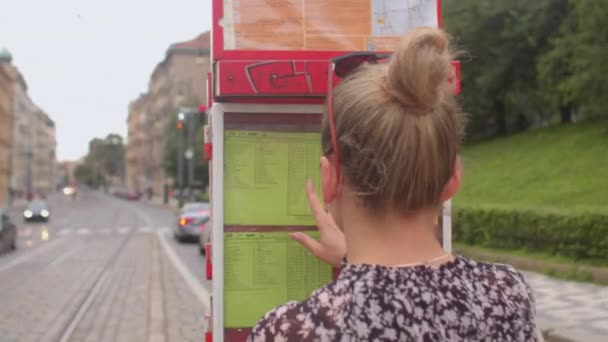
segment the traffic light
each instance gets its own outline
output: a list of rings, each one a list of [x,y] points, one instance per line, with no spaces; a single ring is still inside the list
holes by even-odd
[[[183,129],[184,125],[185,115],[184,113],[180,111],[177,116],[177,129],[179,130]]]

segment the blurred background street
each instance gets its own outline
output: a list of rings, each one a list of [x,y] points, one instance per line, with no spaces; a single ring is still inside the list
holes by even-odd
[[[84,192],[74,201],[62,194],[51,195],[48,202],[52,217],[49,223],[30,223],[20,226],[16,252],[0,255],[0,330],[4,341],[201,341],[203,334],[204,313],[209,307],[208,296],[209,284],[204,278],[204,257],[199,254],[198,244],[178,244],[173,237],[171,228],[176,224],[175,212],[152,203],[131,203],[95,192]],[[10,213],[14,221],[21,223],[23,208],[14,207]]]

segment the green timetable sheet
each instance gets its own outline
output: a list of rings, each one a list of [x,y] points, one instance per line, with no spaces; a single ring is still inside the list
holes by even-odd
[[[225,134],[224,189],[224,225],[261,225],[280,226],[315,225],[306,195],[306,181],[310,178],[318,189],[320,181],[320,161],[321,150],[319,133],[270,132],[266,131],[241,131],[227,130]]]
[[[240,328],[254,326],[259,319],[268,311],[291,300],[302,300],[308,298],[313,291],[329,283],[332,278],[332,267],[319,260],[297,243],[290,239],[287,232],[237,232],[239,233],[224,233],[224,299],[225,315],[224,319],[226,328]],[[307,233],[316,238],[320,235],[315,231]]]

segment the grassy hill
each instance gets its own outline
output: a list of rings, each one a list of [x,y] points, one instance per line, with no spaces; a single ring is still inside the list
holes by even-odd
[[[531,209],[550,212],[592,212],[608,214],[608,120],[603,119],[568,125],[559,125],[541,129],[533,129],[517,135],[465,146],[462,152],[464,171],[463,187],[454,202],[456,207],[500,208],[509,209]]]

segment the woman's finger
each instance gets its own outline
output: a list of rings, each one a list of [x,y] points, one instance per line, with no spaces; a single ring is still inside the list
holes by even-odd
[[[307,194],[308,200],[314,216],[319,226],[319,229],[322,229],[326,227],[320,227],[327,224],[327,217],[328,215],[323,206],[319,200],[316,194],[315,190],[313,186],[312,181],[308,180],[306,188],[307,188]]]
[[[292,233],[290,235],[291,238],[299,243],[317,257],[323,259],[322,256],[324,250],[322,245],[318,241],[306,234],[298,232]]]

